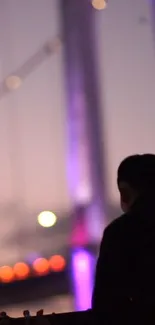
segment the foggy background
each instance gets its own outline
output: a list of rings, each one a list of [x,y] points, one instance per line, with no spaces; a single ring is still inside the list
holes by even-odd
[[[128,1],[118,0],[111,0],[108,4],[108,10],[101,11],[96,13],[96,38],[98,54],[98,69],[100,76],[100,94],[104,131],[104,136],[103,140],[105,144],[104,160],[106,165],[107,177],[107,188],[109,201],[113,203],[118,203],[118,194],[116,186],[116,170],[121,160],[128,155],[138,153],[155,152],[155,95],[154,91],[155,79],[155,52],[154,35],[153,31],[154,27],[154,21],[153,2],[144,0],[132,0]]]
[[[0,244],[0,266],[13,264],[21,260],[28,261],[32,256],[49,256],[56,252],[67,256],[68,252],[70,225],[70,216],[72,209],[72,204],[68,186],[66,167],[67,153],[67,113],[65,89],[65,82],[64,59],[60,5],[59,0],[0,0],[0,151]],[[99,79],[99,95],[101,104],[103,133],[105,188],[107,196],[106,204],[109,223],[119,212],[119,198],[116,183],[116,173],[119,163],[125,156],[136,153],[155,152],[155,69],[154,18],[153,7],[151,1],[143,0],[109,0],[107,9],[95,12],[96,51]],[[44,210],[51,210],[58,216],[58,225],[47,233],[38,224],[37,219],[38,213]],[[20,71],[23,78],[21,86],[15,91],[7,92],[4,83],[6,78],[10,75],[18,75]],[[71,303],[62,302],[62,311],[71,309]],[[53,310],[57,308],[53,302]]]

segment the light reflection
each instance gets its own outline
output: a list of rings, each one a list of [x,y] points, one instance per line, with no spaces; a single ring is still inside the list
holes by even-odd
[[[91,301],[93,282],[94,260],[93,255],[86,251],[87,250],[79,249],[81,250],[73,251],[72,260],[72,267],[74,286],[75,291],[76,309],[77,311],[90,309],[91,305]]]

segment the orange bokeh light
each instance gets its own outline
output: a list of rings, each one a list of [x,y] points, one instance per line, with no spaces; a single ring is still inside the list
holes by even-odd
[[[26,264],[22,262],[20,262],[16,264],[15,265],[13,269],[14,269],[15,276],[19,279],[24,279],[28,277],[30,272],[29,266]]]
[[[49,261],[50,267],[52,271],[59,272],[63,270],[64,270],[65,266],[66,266],[66,262],[63,256],[59,255],[54,255],[56,256],[52,256]]]
[[[9,266],[4,266],[0,268],[0,280],[3,282],[8,283],[13,281],[14,279],[14,273],[13,269]]]
[[[49,270],[49,263],[47,259],[43,258],[39,258],[35,260],[33,264],[33,268],[35,272],[39,275],[43,275],[48,274]]]

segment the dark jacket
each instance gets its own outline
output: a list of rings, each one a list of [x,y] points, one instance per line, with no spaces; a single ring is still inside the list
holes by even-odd
[[[141,198],[136,202],[129,213],[123,215],[110,224],[105,230],[101,244],[99,256],[96,269],[96,275],[92,303],[92,308],[97,311],[106,312],[119,311],[124,310],[130,306],[136,305],[143,308],[155,306],[155,197]]]

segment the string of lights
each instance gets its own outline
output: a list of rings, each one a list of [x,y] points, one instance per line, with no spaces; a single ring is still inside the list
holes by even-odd
[[[41,49],[33,56],[21,67],[17,71],[10,75],[6,77],[4,81],[1,83],[0,88],[0,96],[4,94],[13,90],[17,90],[21,85],[24,78],[28,76],[34,69],[35,67],[36,69],[41,62],[46,58],[44,57],[50,56],[55,53],[60,49],[62,42],[60,37],[56,37],[53,41],[48,42],[44,45],[42,49]],[[92,6],[97,10],[102,10],[106,8],[107,6],[108,0],[91,0]]]
[[[19,89],[25,79],[35,70],[49,57],[53,55],[58,52],[61,47],[62,42],[61,37],[55,37],[54,40],[46,42],[37,52],[33,55],[21,66],[15,71],[13,72],[5,78],[4,79],[0,84],[0,99],[12,91]]]
[[[49,258],[45,258],[41,257],[36,259],[31,265],[24,262],[19,262],[17,263],[13,266],[1,266],[0,269],[0,283],[8,283],[19,280],[24,280],[30,277],[39,276],[43,276],[47,275],[51,272],[61,272],[65,270],[67,264],[66,260],[63,256],[59,255],[54,255]]]

